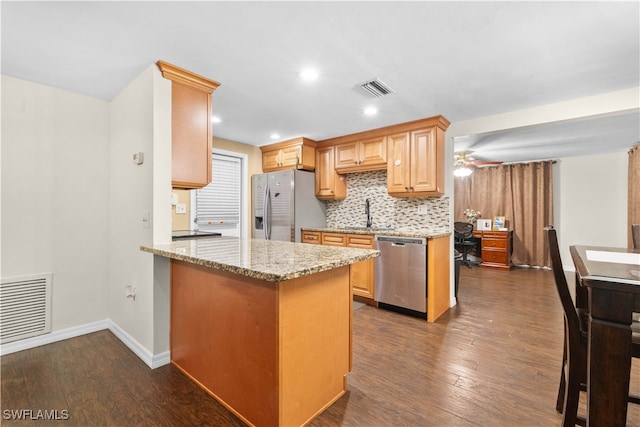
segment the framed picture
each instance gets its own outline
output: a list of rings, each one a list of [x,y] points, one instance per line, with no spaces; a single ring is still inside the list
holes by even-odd
[[[477,227],[476,229],[480,231],[491,231],[492,229],[492,220],[490,219],[478,219],[477,222]]]
[[[506,227],[506,220],[505,216],[495,216],[494,219],[493,227],[493,231],[500,231],[500,229],[502,229]]]

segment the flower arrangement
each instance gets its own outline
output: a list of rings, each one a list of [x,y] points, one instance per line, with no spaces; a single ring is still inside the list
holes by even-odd
[[[480,211],[476,211],[471,209],[465,209],[464,214],[467,218],[467,222],[474,223],[479,216],[480,218],[481,213]]]

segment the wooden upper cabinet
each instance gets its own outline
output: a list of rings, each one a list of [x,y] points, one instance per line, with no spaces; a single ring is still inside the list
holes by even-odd
[[[387,140],[386,136],[378,136],[368,139],[340,144],[336,145],[335,169],[340,173],[373,170],[386,168],[387,160]]]
[[[389,194],[396,193],[409,192],[408,185],[411,179],[410,162],[410,158],[411,148],[409,131],[397,134],[388,136],[388,148],[389,160],[387,166],[387,190]]]
[[[316,149],[315,191],[316,198],[324,200],[343,200],[346,196],[346,175],[339,175],[336,171],[334,165],[334,158],[335,148],[331,146]]]
[[[262,155],[262,166],[263,172],[268,172],[287,169],[298,169],[314,171],[316,167],[315,150],[316,142],[303,137],[261,147]]]
[[[211,119],[212,111],[212,93],[220,84],[214,81],[195,74],[163,61],[158,61],[157,65],[162,73],[163,77],[172,81],[172,184],[174,188],[201,188],[211,183],[212,137]]]
[[[448,125],[446,121],[432,126],[391,135],[388,138],[388,150],[389,156],[387,166],[387,178],[388,192],[391,196],[400,197],[419,197],[440,196],[444,195],[444,133]]]

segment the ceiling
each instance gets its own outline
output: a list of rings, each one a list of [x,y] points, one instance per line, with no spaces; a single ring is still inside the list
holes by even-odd
[[[222,83],[214,93],[214,113],[223,120],[214,126],[214,136],[259,146],[300,136],[318,140],[441,114],[452,122],[461,121],[622,90],[640,86],[640,6],[638,2],[261,2],[110,2],[1,2],[1,44],[2,74],[111,101],[140,73],[161,59]],[[458,138],[454,148],[474,150],[474,157],[496,161],[520,161],[625,149],[639,142],[638,110],[625,113]],[[380,98],[366,95],[355,86],[374,77],[382,80],[396,92]],[[310,66],[317,68],[320,77],[312,83],[299,80],[298,72]],[[365,116],[362,112],[367,105],[379,108],[375,116]],[[277,140],[269,139],[272,133],[280,134]]]

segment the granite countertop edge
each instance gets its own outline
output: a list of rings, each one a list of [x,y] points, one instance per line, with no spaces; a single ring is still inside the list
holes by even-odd
[[[210,268],[233,273],[269,282],[281,282],[330,270],[377,257],[380,255],[380,251],[376,250],[360,249],[352,249],[352,254],[339,259],[326,262],[308,267],[292,268],[284,272],[271,272],[249,267],[235,265],[217,260],[200,257],[187,254],[181,254],[169,249],[171,245],[141,245],[139,250],[172,259],[186,262]],[[353,251],[360,251],[359,255],[353,255]],[[307,247],[312,245],[303,244]],[[349,249],[351,248],[338,248],[341,249]],[[187,241],[190,239],[185,239],[182,241]]]
[[[335,233],[369,235],[379,235],[405,237],[414,237],[432,239],[450,236],[452,232],[443,230],[418,230],[378,229],[374,228],[370,229],[360,228],[337,227],[310,228],[302,228],[302,231]]]

